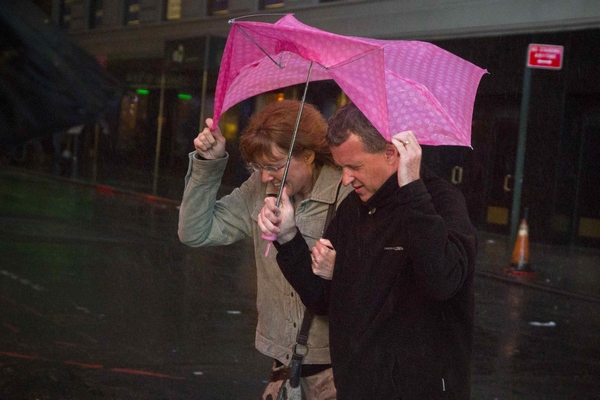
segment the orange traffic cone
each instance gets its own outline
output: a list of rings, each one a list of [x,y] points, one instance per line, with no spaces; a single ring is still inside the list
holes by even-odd
[[[528,226],[526,218],[523,218],[521,222],[511,259],[511,268],[505,272],[515,275],[533,277],[535,273],[531,268],[529,261],[529,249]]]

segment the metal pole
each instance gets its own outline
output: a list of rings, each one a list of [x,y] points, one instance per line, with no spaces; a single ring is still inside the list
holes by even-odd
[[[515,182],[513,192],[513,200],[511,212],[511,219],[510,240],[508,248],[509,250],[516,239],[518,227],[520,222],[520,213],[523,178],[523,169],[525,156],[526,142],[529,103],[531,84],[531,68],[525,66],[521,107],[520,114],[518,143],[515,170]]]
[[[279,207],[280,205],[282,194],[286,180],[293,152],[293,148],[295,143],[298,130],[306,99],[307,91],[313,66],[313,62],[311,60],[309,67],[309,69],[305,86],[301,103],[299,111],[297,118],[295,127],[291,141],[288,155],[278,195],[276,202],[276,206]]]
[[[199,130],[201,131],[204,125],[205,115],[205,106],[207,90],[208,72],[208,66],[210,59],[210,49],[211,39],[210,35],[207,35],[206,39],[204,63],[202,85],[202,93],[201,98],[200,113]]]
[[[98,164],[99,142],[99,134],[100,128],[98,124],[94,124],[94,152],[92,175],[92,182],[96,183],[97,179]]]
[[[583,128],[584,124],[580,124],[579,128],[581,132],[580,140],[578,164],[576,179],[576,185],[574,198],[573,203],[573,207],[571,215],[569,246],[571,247],[575,245],[578,232],[577,234],[579,211],[579,207],[581,187],[581,180],[583,172],[584,164],[584,155],[586,144],[586,134]]]
[[[158,118],[157,139],[155,157],[153,188],[152,194],[156,197],[157,191],[157,187],[159,167],[160,152],[161,148],[162,126],[163,116],[165,88],[165,73],[163,70],[161,77],[160,91],[159,114]]]
[[[73,141],[72,160],[71,179],[77,179],[78,177],[78,155],[79,139],[79,135],[82,133],[77,133],[79,134],[72,134]]]
[[[308,86],[310,82],[310,78],[313,66],[313,62],[311,60],[310,64],[307,79],[304,90],[304,92],[298,114],[294,131],[291,140],[290,147],[281,182],[279,191],[276,202],[276,206],[279,207],[281,203],[281,199],[290,165],[291,159],[293,155],[293,148],[295,144],[296,138],[298,132],[299,126],[305,103]],[[277,238],[277,234],[273,234],[267,237],[263,232],[262,238],[269,241],[269,242],[266,248],[265,257],[268,256],[269,250],[272,242]]]

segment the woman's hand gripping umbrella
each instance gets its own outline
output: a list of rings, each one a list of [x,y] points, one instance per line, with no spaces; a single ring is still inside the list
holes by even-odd
[[[194,146],[198,155],[203,158],[212,160],[224,157],[226,150],[226,140],[218,127],[213,123],[213,119],[207,117],[206,122],[206,127],[194,140]]]

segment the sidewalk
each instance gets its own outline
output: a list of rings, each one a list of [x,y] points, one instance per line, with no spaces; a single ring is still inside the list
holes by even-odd
[[[534,277],[515,276],[506,272],[510,268],[510,258],[515,243],[508,245],[508,235],[501,235],[478,231],[479,242],[477,272],[479,275],[549,291],[600,303],[600,250],[580,247],[572,247],[535,243],[530,243],[530,265],[534,272]]]
[[[511,284],[522,285],[540,290],[548,291],[561,295],[579,298],[588,301],[600,303],[600,250],[587,248],[562,246],[534,243],[530,243],[530,263],[534,273],[533,277],[516,276],[506,272],[510,267],[510,259],[514,244],[508,244],[508,236],[490,233],[479,230],[477,233],[479,242],[476,272],[477,276],[498,280]],[[52,175],[10,167],[0,172],[0,179],[4,173],[32,174],[62,181],[66,183],[101,187],[134,196],[179,205],[184,183],[183,177],[163,177],[159,179],[160,193],[169,193],[169,198],[151,195],[152,185],[132,186],[128,179],[112,180],[104,184],[95,184],[87,182],[56,177]],[[219,196],[229,193],[233,187],[220,187]]]

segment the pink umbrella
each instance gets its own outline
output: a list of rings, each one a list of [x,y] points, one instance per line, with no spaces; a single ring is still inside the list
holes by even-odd
[[[222,113],[240,101],[265,92],[305,82],[311,65],[310,81],[333,79],[388,141],[397,132],[412,130],[422,145],[457,145],[470,146],[472,113],[476,93],[481,77],[486,71],[463,59],[432,44],[419,41],[381,40],[344,36],[323,31],[303,24],[290,15],[286,15],[274,24],[233,20],[221,63],[215,97],[214,118],[216,124]]]

